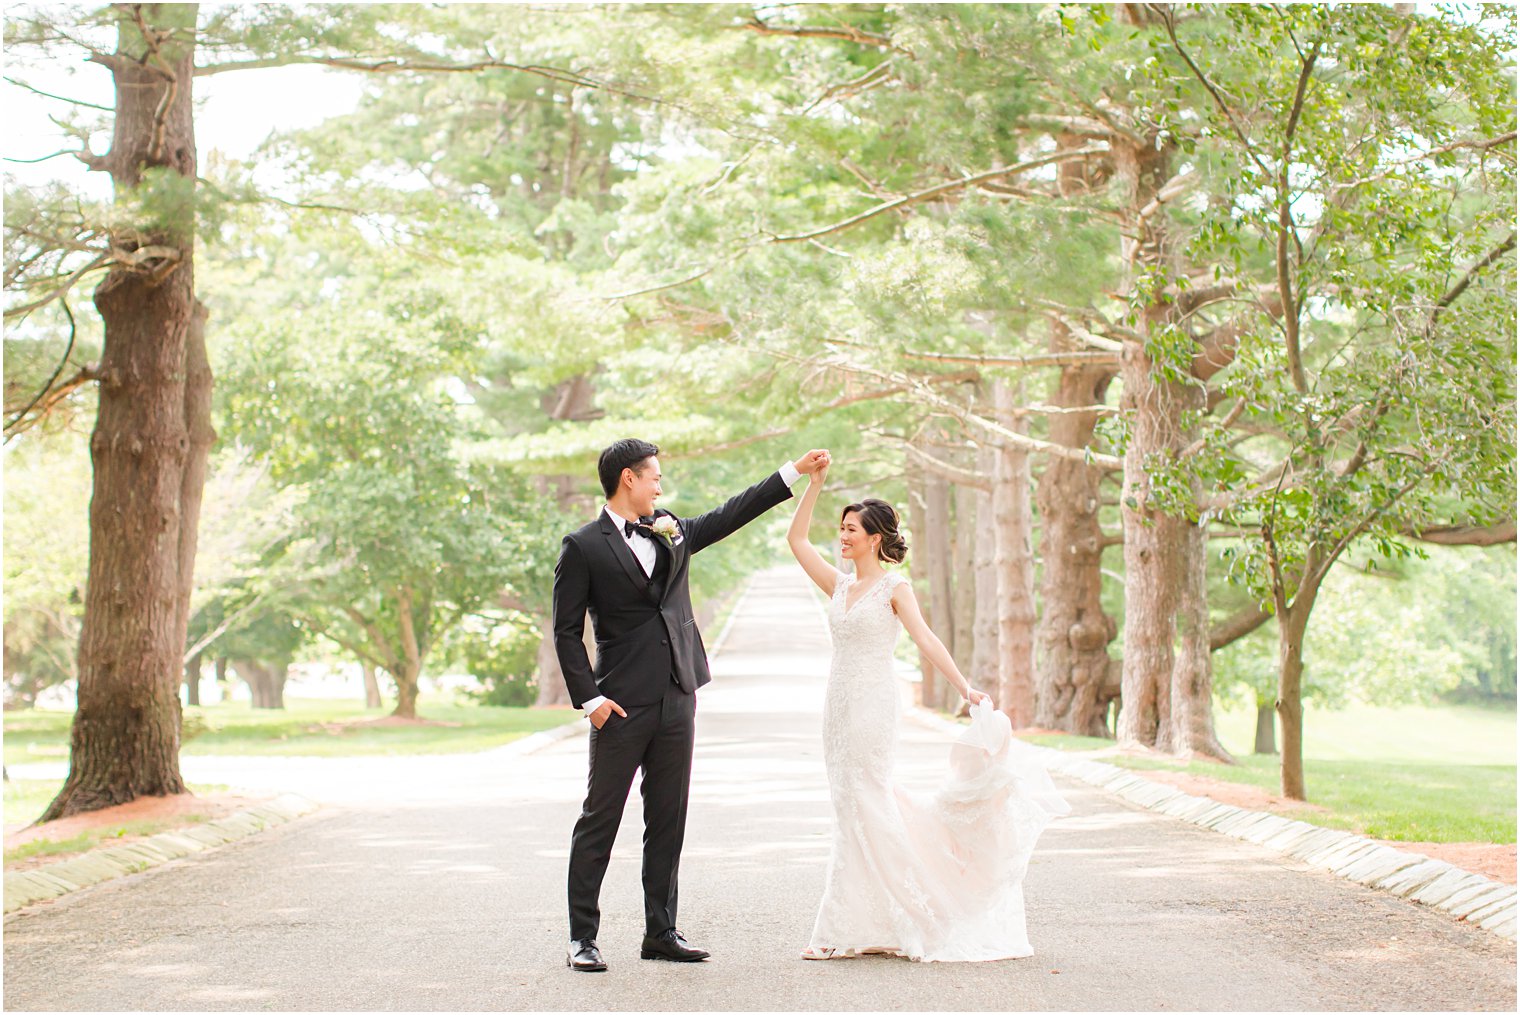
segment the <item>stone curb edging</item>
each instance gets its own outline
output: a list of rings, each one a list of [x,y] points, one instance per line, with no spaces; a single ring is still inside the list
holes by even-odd
[[[495,760],[533,753],[559,741],[584,732],[587,725],[582,715],[578,715],[575,719],[549,729],[536,732],[498,747],[479,752],[478,758]]]
[[[285,794],[274,800],[238,812],[212,822],[158,834],[136,842],[90,851],[77,857],[28,870],[4,873],[4,913],[8,914],[23,907],[125,875],[137,873],[173,860],[219,847],[316,811],[319,805],[295,794]]]
[[[1133,770],[1069,755],[1061,751],[1030,745],[1044,757],[1047,767],[1114,794],[1139,806],[1278,851],[1341,877],[1448,914],[1510,940],[1516,940],[1517,888],[1420,854],[1401,851],[1355,834],[1221,803],[1145,779]],[[947,732],[963,730],[962,726],[915,705],[910,714],[927,725]]]

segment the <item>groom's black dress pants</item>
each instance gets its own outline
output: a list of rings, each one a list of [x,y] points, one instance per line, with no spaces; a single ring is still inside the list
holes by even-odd
[[[626,719],[613,712],[601,728],[590,730],[588,793],[571,841],[568,889],[572,940],[595,939],[599,928],[599,893],[635,772],[642,769],[641,791],[644,811],[643,869],[646,933],[653,936],[676,925],[678,864],[684,836],[695,728],[695,694],[684,692],[672,679],[660,703],[625,707]]]

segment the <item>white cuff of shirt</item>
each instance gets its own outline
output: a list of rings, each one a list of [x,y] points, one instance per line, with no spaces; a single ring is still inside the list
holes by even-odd
[[[584,703],[581,707],[583,714],[587,716],[601,706],[607,699],[603,696],[597,696]]]
[[[785,485],[790,487],[800,479],[802,474],[798,471],[793,462],[787,461],[778,470]]]

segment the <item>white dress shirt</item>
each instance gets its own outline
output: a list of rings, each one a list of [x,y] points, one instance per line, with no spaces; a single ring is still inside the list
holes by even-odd
[[[652,537],[637,529],[631,534],[627,533],[623,522],[638,520],[625,518],[613,511],[609,503],[604,510],[613,523],[618,534],[623,537],[634,554],[647,577],[652,574],[656,564],[657,552]],[[790,488],[801,476],[793,462],[787,461],[778,470],[783,482]],[[582,704],[582,713],[588,716],[606,701],[605,696],[596,696]]]
[[[638,519],[627,519],[613,511],[609,504],[603,509],[613,522],[619,535],[622,535],[638,561],[646,577],[652,575],[657,558],[653,539],[641,529],[636,529],[631,535],[626,531],[625,522],[632,521],[636,523]]]

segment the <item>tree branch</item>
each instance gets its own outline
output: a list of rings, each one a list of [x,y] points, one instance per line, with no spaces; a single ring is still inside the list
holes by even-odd
[[[347,649],[362,660],[367,661],[373,665],[382,669],[388,669],[389,665],[385,659],[361,645],[341,635],[334,632],[315,618],[307,616],[302,618],[309,624],[322,636]]]
[[[831,225],[803,233],[773,236],[767,241],[774,243],[794,243],[819,238],[848,229],[885,213],[970,187],[982,182],[1020,173],[1052,164],[1084,158],[1090,155],[1106,153],[1106,147],[1090,147],[1064,151],[940,184],[879,205],[859,214]]]
[[[491,58],[464,63],[449,63],[401,58],[366,60],[353,57],[306,55],[259,58],[201,65],[195,68],[194,76],[199,77],[228,72],[296,65],[316,65],[375,74],[400,73],[471,73],[486,70],[510,70],[656,104],[670,104],[667,100],[647,95],[594,79],[574,71],[540,65],[514,63]]]
[[[1380,505],[1351,530],[1343,535],[1315,566],[1312,572],[1306,572],[1305,583],[1311,579],[1316,587],[1344,550],[1357,538],[1366,532],[1376,520],[1425,478],[1425,471],[1421,470],[1398,490],[1384,503]]]
[[[1257,154],[1247,135],[1238,122],[1231,107],[1219,90],[1196,63],[1180,41],[1176,33],[1175,20],[1169,4],[1153,4],[1146,4],[1152,11],[1158,14],[1174,49],[1186,64],[1196,79],[1203,85],[1226,118],[1231,128],[1244,147],[1247,154],[1264,176],[1269,177],[1273,175]]]
[[[1438,300],[1429,317],[1427,328],[1433,330],[1440,314],[1454,303],[1467,289],[1479,274],[1505,254],[1516,247],[1517,234],[1513,229],[1508,237],[1464,273],[1461,279],[1455,284]]]
[[[682,449],[682,454],[693,457],[725,452],[770,439],[795,433],[801,422],[818,417],[836,409],[862,402],[886,398],[909,390],[909,385],[903,384],[850,395],[843,395],[803,414],[796,424],[717,444],[708,445],[695,449]],[[976,380],[980,376],[976,372],[966,371],[957,373],[940,375],[929,380],[931,384],[959,384]]]
[[[261,592],[225,618],[219,625],[196,642],[184,652],[181,663],[188,663],[193,657],[207,648],[229,630],[236,621],[263,601],[267,593]]]
[[[114,113],[115,108],[68,98],[43,91],[15,78],[4,76],[3,81],[43,97],[83,107]]]
[[[1219,424],[1218,429],[1227,430],[1235,424],[1243,413],[1247,403],[1246,397],[1240,397]],[[1180,452],[1179,458],[1184,459],[1188,458],[1202,450],[1207,444],[1206,437],[1200,437],[1192,442]]]
[[[1462,139],[1442,145],[1406,159],[1398,160],[1387,164],[1385,168],[1371,175],[1332,185],[1332,190],[1339,191],[1348,190],[1383,179],[1400,169],[1429,159],[1433,156],[1456,150],[1465,149],[1484,151],[1514,142],[1516,138],[1516,131],[1510,131],[1490,139]]]
[[[377,662],[394,675],[399,672],[400,662],[384,634],[375,623],[366,618],[352,605],[342,607],[343,612],[347,615],[367,633],[373,645],[381,655]]]
[[[760,35],[783,36],[810,39],[827,39],[850,42],[889,50],[911,56],[911,52],[898,46],[889,37],[864,31],[845,25],[834,28],[806,26],[785,27],[772,25],[764,21],[756,14],[749,21],[729,27],[733,29],[753,32]]]
[[[1288,259],[1288,244],[1291,239],[1297,247],[1300,265],[1304,255],[1292,218],[1292,194],[1288,177],[1292,154],[1292,139],[1297,127],[1308,85],[1321,45],[1318,40],[1304,58],[1285,130],[1277,180],[1278,220],[1275,259],[1289,373],[1296,390],[1303,395],[1309,390],[1300,347],[1300,307],[1295,299]]]
[[[1109,125],[1096,118],[1038,113],[1026,113],[1020,118],[1022,122],[1032,127],[1046,130],[1054,134],[1067,133],[1090,138],[1102,138],[1111,136],[1114,132]]]
[[[1251,603],[1229,617],[1210,627],[1209,636],[1210,651],[1216,651],[1250,634],[1272,618],[1273,614],[1260,608],[1259,604]]]
[[[5,441],[8,442],[13,434],[22,431],[16,429],[16,424],[28,415],[49,392],[57,381],[69,359],[75,344],[77,333],[77,322],[66,299],[60,302],[69,322],[69,334],[65,350],[56,368],[45,384],[25,407],[18,412],[4,425]],[[49,404],[55,405],[57,400]]]
[[[953,465],[931,455],[902,438],[890,437],[895,442],[899,442],[915,463],[926,471],[955,484],[988,493],[992,492],[992,483],[989,478],[979,473]]]
[[[905,358],[943,363],[964,364],[992,367],[1072,366],[1076,365],[1119,366],[1118,355],[1107,352],[1065,352],[1022,355],[991,355],[947,354],[904,351]]]
[[[1157,192],[1154,198],[1140,210],[1134,224],[1135,232],[1139,232],[1149,220],[1169,202],[1193,188],[1198,182],[1201,175],[1193,167],[1188,167],[1170,179]]]
[[[49,292],[46,296],[27,304],[5,310],[3,316],[7,320],[20,318],[62,297],[85,275],[109,264],[113,259],[111,255],[101,254],[71,274],[61,285]]]
[[[915,397],[920,403],[937,408],[963,423],[984,431],[994,439],[992,443],[999,443],[1111,470],[1123,470],[1123,460],[1113,456],[1033,438],[988,419],[932,392],[920,390]]]
[[[795,115],[805,116],[821,105],[834,99],[844,97],[852,97],[879,85],[891,76],[893,58],[888,58],[859,77],[829,87],[821,94]]]
[[[1428,543],[1453,546],[1458,545],[1487,546],[1516,542],[1516,520],[1512,518],[1486,526],[1436,526],[1419,529],[1406,529],[1404,533]]]

